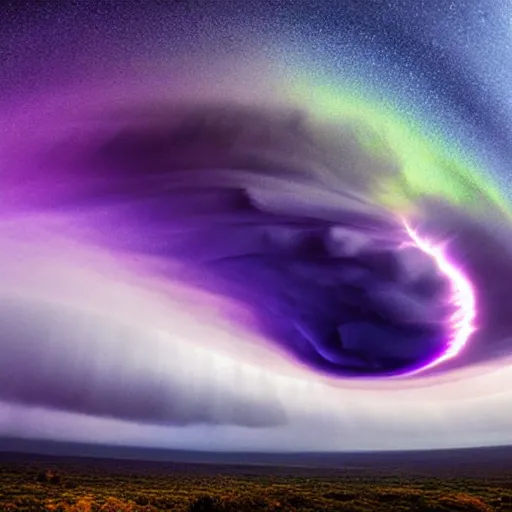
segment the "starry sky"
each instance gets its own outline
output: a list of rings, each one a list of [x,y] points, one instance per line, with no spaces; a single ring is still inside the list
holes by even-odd
[[[0,183],[0,348],[0,435],[68,441],[211,450],[378,450],[494,445],[512,443],[511,393],[512,269],[510,170],[512,105],[510,93],[512,24],[508,2],[417,1],[264,1],[253,4],[198,1],[164,2],[70,2],[59,7],[27,2],[6,3],[0,26]]]

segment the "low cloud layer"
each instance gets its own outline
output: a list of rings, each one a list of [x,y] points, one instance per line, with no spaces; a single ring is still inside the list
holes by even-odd
[[[277,397],[272,398],[264,381],[259,382],[261,396],[244,394],[244,382],[236,387],[227,387],[221,375],[214,373],[208,361],[203,360],[203,366],[187,357],[187,352],[173,345],[171,335],[164,341],[158,339],[158,334],[149,327],[145,329],[129,324],[121,325],[106,317],[28,301],[2,299],[1,303],[0,326],[2,334],[2,357],[0,363],[0,400],[21,404],[144,423],[181,426],[199,423],[218,425],[228,424],[250,427],[267,427],[286,423],[286,416]]]

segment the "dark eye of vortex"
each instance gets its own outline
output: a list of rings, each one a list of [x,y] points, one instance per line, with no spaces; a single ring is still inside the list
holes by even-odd
[[[344,377],[367,376],[389,376],[414,373],[435,366],[457,354],[463,347],[473,330],[474,296],[469,282],[438,247],[421,238],[408,224],[403,224],[403,242],[392,244],[383,240],[383,235],[347,227],[311,228],[292,226],[270,228],[271,240],[264,254],[243,255],[208,262],[209,269],[223,280],[216,287],[250,305],[257,315],[267,335],[304,362],[324,372]]]
[[[423,238],[407,222],[379,208],[355,189],[358,180],[348,178],[339,186],[308,170],[296,153],[305,152],[304,162],[320,158],[311,141],[301,132],[299,116],[272,119],[238,111],[203,113],[173,124],[147,127],[141,122],[104,143],[87,169],[100,169],[87,203],[106,213],[96,225],[106,235],[101,243],[180,262],[187,272],[177,277],[244,303],[252,310],[265,336],[301,362],[323,372],[341,377],[390,376],[409,373],[432,367],[458,354],[472,332],[475,313],[474,294],[470,283],[439,246]],[[345,141],[349,172],[353,162],[364,161],[363,149]]]

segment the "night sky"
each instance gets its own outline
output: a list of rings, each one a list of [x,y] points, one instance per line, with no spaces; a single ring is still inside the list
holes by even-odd
[[[488,0],[464,1],[266,1],[256,2],[69,2],[61,6],[18,2],[5,3],[0,18],[0,259],[0,434],[40,439],[208,450],[368,450],[476,446],[511,443],[512,321],[512,211],[511,206],[512,104],[509,85],[512,74],[512,4]]]

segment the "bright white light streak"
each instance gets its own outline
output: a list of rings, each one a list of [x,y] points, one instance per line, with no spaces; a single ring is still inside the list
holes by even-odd
[[[406,231],[416,247],[433,258],[438,268],[449,280],[452,294],[450,300],[456,309],[450,318],[450,332],[445,351],[438,357],[426,365],[408,373],[408,375],[429,369],[457,356],[467,344],[471,335],[475,331],[476,303],[474,290],[470,282],[456,264],[451,261],[445,253],[441,244],[436,244],[422,237],[409,225],[407,221],[403,220]]]

